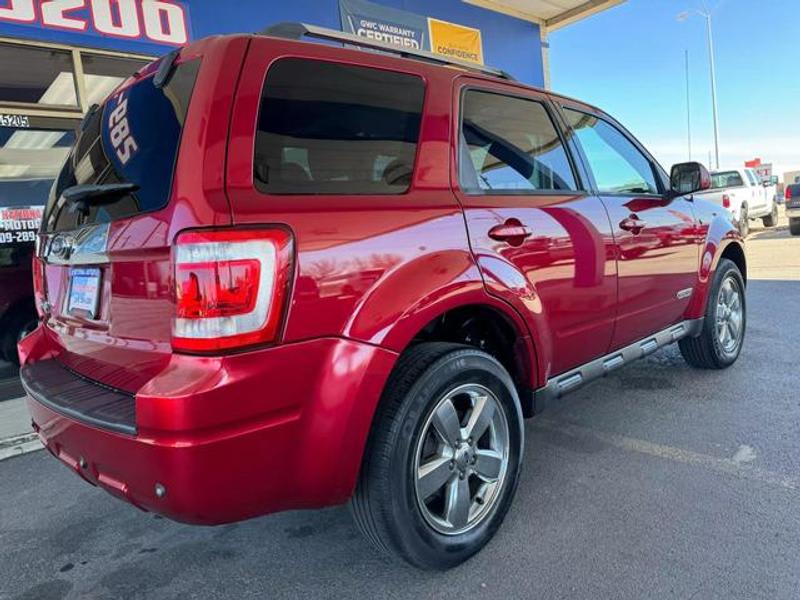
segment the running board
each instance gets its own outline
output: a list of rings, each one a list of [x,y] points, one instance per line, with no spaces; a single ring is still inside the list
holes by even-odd
[[[695,337],[701,334],[704,322],[704,318],[693,320],[688,320],[673,326],[633,344],[553,378],[549,380],[546,386],[534,391],[534,412],[539,415],[549,402],[554,401],[569,393],[578,389],[593,381],[597,380],[622,367],[647,356],[660,349],[687,337]]]

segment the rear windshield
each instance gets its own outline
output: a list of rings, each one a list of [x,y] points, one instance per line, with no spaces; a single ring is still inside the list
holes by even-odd
[[[261,100],[254,163],[255,184],[260,191],[272,194],[396,194],[405,192],[411,183],[420,128],[425,89],[422,79],[417,76],[365,67],[344,65],[311,60],[290,58],[278,61],[269,71]]]
[[[86,118],[75,144],[51,191],[44,217],[44,230],[49,232],[69,230],[87,224],[102,223],[164,208],[169,201],[173,172],[185,119],[199,67],[199,59],[177,65],[165,86],[156,88],[153,76],[147,76],[111,96],[104,104]],[[88,216],[83,216],[66,205],[60,194],[68,187],[85,184],[134,183],[139,189],[111,204],[92,207]]]
[[[744,182],[739,172],[735,171],[729,171],[725,172],[713,173],[711,177],[712,182],[711,189],[719,189],[745,186]]]

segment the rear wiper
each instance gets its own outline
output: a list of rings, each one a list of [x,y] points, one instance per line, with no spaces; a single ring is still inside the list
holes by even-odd
[[[62,196],[70,205],[70,212],[79,212],[84,216],[88,215],[92,206],[101,206],[111,204],[117,201],[121,198],[138,190],[139,186],[132,183],[119,183],[121,184],[83,185],[78,185],[67,188],[62,192]]]

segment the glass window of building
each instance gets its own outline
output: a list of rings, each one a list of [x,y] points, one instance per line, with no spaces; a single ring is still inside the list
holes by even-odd
[[[70,147],[76,139],[75,121],[37,117],[4,118],[0,122],[0,207],[21,207],[42,206],[46,203],[49,191],[68,154]]]
[[[0,44],[0,102],[24,103],[47,106],[77,108],[78,104],[71,53],[66,51],[6,44]]]
[[[81,54],[85,79],[85,83],[88,105],[99,104],[123,81],[146,65],[148,61],[130,58],[88,54],[84,52]]]

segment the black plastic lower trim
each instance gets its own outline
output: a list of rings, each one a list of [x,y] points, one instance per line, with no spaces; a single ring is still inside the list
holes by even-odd
[[[25,391],[36,401],[58,413],[86,424],[128,435],[136,435],[135,397],[132,395],[109,388],[75,373],[65,367],[56,360],[46,360],[23,367],[20,371],[20,378]]]

